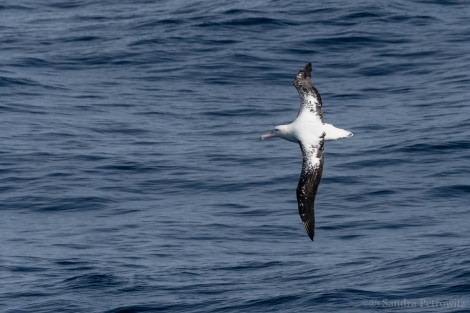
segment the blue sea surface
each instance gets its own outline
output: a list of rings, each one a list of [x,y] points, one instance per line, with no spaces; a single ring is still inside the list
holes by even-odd
[[[461,0],[323,1],[181,1],[3,0],[0,4],[0,312],[11,313],[266,312],[470,312],[470,53],[469,2]],[[300,100],[292,84],[297,70],[312,61],[314,83],[322,96],[324,121],[354,132],[354,137],[325,143],[325,166],[315,204],[316,224],[315,240],[311,243],[299,218],[295,193],[302,162],[299,146],[276,138],[260,142],[259,136],[279,124],[290,123],[297,115]]]

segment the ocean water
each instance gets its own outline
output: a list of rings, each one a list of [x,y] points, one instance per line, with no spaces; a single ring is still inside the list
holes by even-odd
[[[469,2],[456,0],[368,1],[169,1],[7,0],[0,2],[0,312],[82,312],[125,313],[152,312],[470,312],[470,104],[470,55]],[[299,146],[276,138],[261,142],[258,137],[278,124],[291,122],[297,115],[299,100],[292,82],[297,71],[308,62],[313,63],[313,81],[322,96],[324,121],[355,132],[352,138],[325,143],[325,168],[316,201],[316,234],[313,243],[307,237],[297,211],[295,191],[302,163]]]

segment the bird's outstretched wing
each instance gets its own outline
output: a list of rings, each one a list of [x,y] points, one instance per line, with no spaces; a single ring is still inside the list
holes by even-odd
[[[308,113],[317,115],[323,122],[322,111],[322,101],[320,95],[317,90],[313,85],[311,79],[312,66],[310,62],[298,72],[294,81],[294,85],[298,92],[301,99],[301,104],[300,109],[298,115],[304,114]]]
[[[324,141],[324,135],[315,142],[306,144],[301,142],[300,145],[302,151],[303,159],[302,171],[296,192],[299,212],[301,218],[304,226],[310,239],[313,240],[315,223],[314,210],[314,202],[322,174],[324,159],[323,147]]]

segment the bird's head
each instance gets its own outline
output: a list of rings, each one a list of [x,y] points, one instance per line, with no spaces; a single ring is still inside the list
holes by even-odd
[[[260,137],[260,140],[264,140],[273,137],[278,137],[285,138],[288,133],[287,125],[278,125],[271,131],[265,134]]]

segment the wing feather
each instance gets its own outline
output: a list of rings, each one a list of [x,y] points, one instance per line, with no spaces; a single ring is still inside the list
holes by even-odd
[[[310,62],[298,72],[294,81],[294,85],[298,92],[301,100],[301,104],[300,109],[298,115],[306,113],[312,113],[318,116],[323,122],[322,111],[322,102],[321,97],[317,90],[313,85],[311,79],[312,66]]]
[[[307,233],[311,240],[313,240],[315,223],[314,210],[314,202],[322,174],[324,159],[323,147],[324,143],[324,134],[319,140],[317,144],[311,144],[307,145],[300,143],[303,156],[303,161],[302,170],[296,192],[297,196],[298,208],[300,216]]]

